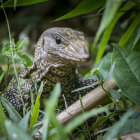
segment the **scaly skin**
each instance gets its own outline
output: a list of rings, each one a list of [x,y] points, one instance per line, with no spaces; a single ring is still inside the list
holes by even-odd
[[[89,48],[87,44],[83,33],[69,28],[64,28],[58,27],[60,28],[52,28],[45,31],[41,36],[36,46],[35,53],[34,61],[32,66],[27,68],[28,69],[23,69],[19,71],[19,81],[25,81],[21,86],[21,93],[23,97],[23,100],[27,106],[30,102],[30,94],[29,94],[31,90],[36,96],[37,92],[36,94],[37,88],[36,90],[35,82],[39,86],[42,80],[45,83],[44,87],[42,95],[41,94],[42,99],[49,97],[50,93],[57,82],[61,82],[61,89],[62,91],[61,96],[59,100],[59,105],[65,106],[64,105],[64,97],[65,99],[65,103],[66,101],[69,106],[71,104],[78,99],[79,95],[78,93],[72,93],[72,91],[78,88],[92,84],[95,81],[91,79],[83,79],[76,71],[77,64],[85,63],[89,60],[90,56],[89,52]],[[4,97],[8,99],[11,104],[15,107],[18,112],[22,114],[22,110],[23,106],[20,98],[19,90],[17,89],[17,85],[16,78],[14,77],[9,84],[8,89],[8,90],[4,95]],[[83,96],[93,88],[90,88],[79,92]]]

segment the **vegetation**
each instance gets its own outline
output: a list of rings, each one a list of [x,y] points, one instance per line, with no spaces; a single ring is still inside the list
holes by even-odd
[[[120,139],[121,136],[133,133],[140,131],[140,10],[140,4],[138,0],[123,1],[119,0],[82,0],[75,9],[61,17],[57,18],[60,15],[56,15],[56,20],[52,22],[60,22],[67,19],[75,17],[74,21],[79,15],[81,18],[83,14],[90,15],[89,19],[92,21],[95,15],[102,15],[100,20],[98,29],[96,32],[95,37],[87,38],[91,52],[91,58],[94,63],[92,69],[88,70],[81,70],[84,77],[97,78],[102,85],[102,81],[106,81],[112,77],[114,78],[119,88],[118,90],[112,89],[108,90],[109,98],[102,103],[98,108],[85,112],[78,116],[77,116],[66,125],[64,126],[56,119],[57,115],[56,111],[58,99],[61,92],[61,86],[58,82],[53,90],[50,98],[45,101],[45,110],[39,110],[41,93],[43,89],[43,82],[41,83],[37,97],[34,102],[33,94],[31,93],[32,104],[30,109],[24,107],[23,117],[18,114],[14,108],[10,104],[2,95],[7,90],[8,80],[5,80],[4,87],[1,92],[1,101],[9,113],[9,118],[7,118],[0,104],[0,138],[3,139],[23,140],[25,139],[30,140],[38,137],[43,140],[50,139],[86,139],[111,140],[116,137]],[[16,10],[18,10],[18,6],[27,6],[45,1],[47,0],[11,0],[3,1],[1,0],[1,12],[3,11],[6,22],[6,28],[8,29],[9,39],[8,38],[1,40],[0,57],[2,61],[1,63],[6,65],[1,65],[0,72],[0,82],[4,78],[8,79],[8,73],[14,73],[17,79],[19,88],[20,88],[20,83],[17,72],[20,66],[31,66],[33,58],[31,53],[25,52],[23,54],[22,50],[28,46],[29,42],[28,38],[23,38],[15,42],[13,31],[11,34],[10,24],[6,13],[11,6]],[[42,131],[40,135],[39,128],[42,127]],[[45,5],[50,4],[47,1]],[[94,25],[93,23],[91,29]],[[95,75],[93,75],[93,70]],[[82,17],[86,18],[86,16]],[[1,87],[2,89],[2,82]]]

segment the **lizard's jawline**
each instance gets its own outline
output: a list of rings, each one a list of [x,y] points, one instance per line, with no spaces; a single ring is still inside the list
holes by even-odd
[[[64,58],[64,57],[71,61],[82,63],[83,63],[87,62],[87,58],[85,59],[80,58],[76,58],[72,56],[67,55],[61,52],[60,53],[64,56],[62,56],[59,54],[60,57]]]

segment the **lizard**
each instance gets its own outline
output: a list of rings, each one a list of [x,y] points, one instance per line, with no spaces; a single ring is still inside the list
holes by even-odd
[[[31,89],[36,96],[36,88],[35,84],[36,82],[38,87],[43,80],[44,83],[43,92],[41,96],[41,100],[49,97],[52,90],[56,83],[59,82],[61,83],[61,96],[59,100],[59,105],[63,105],[66,101],[68,106],[79,99],[79,92],[82,96],[90,91],[93,87],[77,92],[72,93],[72,91],[78,88],[92,84],[96,81],[92,79],[83,79],[81,75],[77,71],[77,65],[87,62],[90,58],[90,54],[89,47],[87,43],[83,32],[75,30],[70,28],[58,27],[55,27],[45,30],[35,46],[35,52],[34,56],[33,65],[27,68],[21,69],[18,73],[19,77],[19,81],[25,80],[21,85],[19,91],[15,75],[8,86],[7,92],[4,93],[4,96],[21,115],[23,111],[23,103],[20,98],[21,94],[24,102],[29,105],[30,100],[30,93]]]

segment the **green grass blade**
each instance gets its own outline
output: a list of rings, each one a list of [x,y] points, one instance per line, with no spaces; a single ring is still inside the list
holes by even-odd
[[[2,74],[0,76],[0,84],[4,76],[4,72],[2,72]]]
[[[95,10],[101,7],[105,4],[105,0],[82,0],[82,1],[75,9],[68,13],[63,16],[62,16],[57,19],[56,20],[56,21],[66,19],[77,16],[85,14]]]
[[[57,135],[57,139],[61,140],[65,139],[63,140],[67,140],[68,139],[65,132],[64,128],[63,128],[61,123],[56,119],[56,115],[55,108],[57,104],[58,100],[58,96],[59,97],[61,92],[61,88],[60,83],[57,83],[52,93],[51,94],[51,98],[50,96],[49,100],[46,101],[46,112],[47,110],[46,115],[48,116],[48,120],[46,120],[47,127],[49,123],[48,121],[50,120],[50,121],[55,128],[56,126]],[[44,136],[44,138],[47,137],[49,136]],[[46,128],[47,130],[49,129],[47,128]],[[48,134],[47,132],[46,134]]]
[[[105,50],[107,44],[109,40],[111,34],[117,21],[119,20],[121,16],[125,14],[125,12],[119,12],[121,13],[117,13],[113,20],[111,22],[107,27],[103,35],[103,37],[101,42],[99,46],[99,51],[98,51],[95,63],[99,62],[102,57]],[[121,11],[127,11],[131,9],[131,8],[135,6],[136,5],[126,5],[128,6],[124,6],[124,7],[119,10]]]
[[[21,6],[25,6],[39,3],[47,1],[48,0],[17,0],[16,3],[16,7]],[[7,8],[8,7],[15,7],[15,1],[11,0],[6,1],[3,5],[3,7]]]
[[[0,103],[0,135],[3,134],[5,136],[7,136],[7,133],[6,128],[4,122],[5,124],[6,117],[2,107]]]
[[[61,140],[67,140],[68,139],[66,135],[65,130],[60,122],[56,119],[56,115],[55,111],[52,107],[50,103],[48,101],[47,106],[47,110],[48,108],[47,113],[49,116],[50,120],[54,127],[56,127],[57,135],[58,139]]]
[[[48,130],[49,132],[49,125],[51,120],[52,122],[51,114],[53,116],[55,120],[52,121],[56,121],[57,121],[55,117],[56,117],[54,112],[56,105],[57,104],[59,95],[60,95],[61,89],[60,83],[57,83],[53,90],[51,94],[51,96],[48,101],[45,102],[47,102],[46,105],[46,110],[45,108],[46,112],[45,110],[46,113],[44,117],[43,130],[42,136],[42,140],[46,140],[49,136]],[[52,107],[49,107],[50,106]]]
[[[43,123],[42,131],[43,130],[42,136],[42,140],[44,140],[48,139],[48,135],[49,135],[48,131],[49,131],[50,117],[51,116],[47,115],[47,111],[46,109],[46,113],[43,120],[44,120]]]
[[[100,24],[99,28],[95,37],[94,43],[97,44],[97,42],[99,39],[99,38],[104,30],[111,22],[118,10],[122,2],[123,1],[117,0],[107,0],[103,16]]]
[[[6,120],[6,122],[5,123],[8,135],[8,139],[11,140],[32,140],[31,136],[28,135],[22,128],[17,125],[13,124],[10,120]]]
[[[119,43],[120,46],[125,46],[128,41],[133,33],[140,23],[140,14],[138,15],[137,15],[132,23],[128,29],[123,35]]]
[[[21,120],[21,116],[20,115],[15,109],[9,102],[6,98],[2,97],[1,96],[1,101],[4,106],[6,109],[11,119],[15,122],[19,122]]]
[[[28,127],[28,123],[30,116],[30,112],[31,114],[30,110],[21,120],[18,125],[21,127],[26,131],[27,131]]]
[[[15,10],[16,6],[18,0],[14,0],[14,8]]]
[[[43,82],[41,82],[41,84],[38,95],[37,96],[35,104],[31,118],[30,127],[31,128],[36,124],[39,113],[40,101],[40,97],[43,90]]]
[[[49,103],[52,107],[51,108],[55,109],[56,105],[57,105],[58,99],[60,95],[61,91],[61,87],[60,83],[57,83],[53,90],[51,94],[51,96],[49,100]]]

